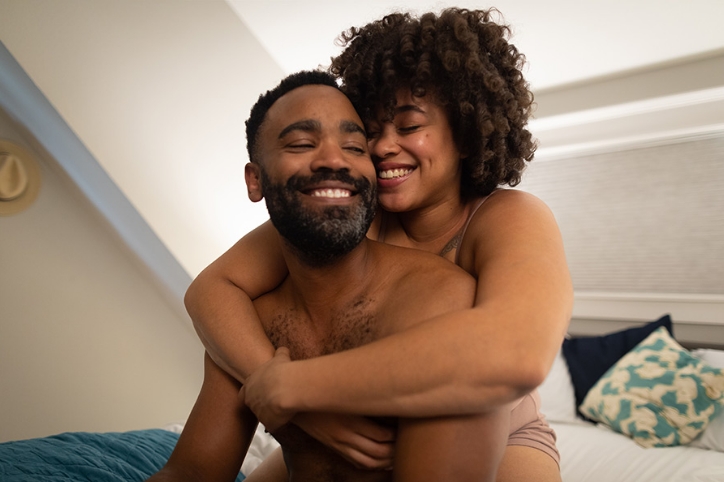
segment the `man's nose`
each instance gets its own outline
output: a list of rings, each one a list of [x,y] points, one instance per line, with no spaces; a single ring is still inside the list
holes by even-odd
[[[350,168],[350,162],[341,146],[334,142],[324,142],[319,147],[316,153],[315,157],[310,166],[311,171],[317,171],[321,169],[338,170]]]

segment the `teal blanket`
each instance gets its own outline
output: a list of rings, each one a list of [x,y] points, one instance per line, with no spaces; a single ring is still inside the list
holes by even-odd
[[[120,433],[65,433],[49,437],[0,443],[0,482],[64,482],[79,481],[102,482],[136,482],[143,481],[161,468],[169,457],[178,439],[178,434],[163,430],[142,430]],[[241,481],[245,478],[240,474],[236,482]]]

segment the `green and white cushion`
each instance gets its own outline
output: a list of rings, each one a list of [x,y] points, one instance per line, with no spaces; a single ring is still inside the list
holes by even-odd
[[[721,409],[724,399],[724,370],[714,368],[692,355],[675,341],[664,328],[660,327],[611,367],[588,393],[580,407],[581,412],[621,433],[626,434],[643,447],[656,447],[686,444],[698,436]]]

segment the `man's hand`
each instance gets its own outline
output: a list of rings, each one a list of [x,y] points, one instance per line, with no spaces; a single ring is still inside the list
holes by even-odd
[[[314,413],[300,413],[295,416],[292,422],[326,446],[338,453],[356,467],[362,469],[377,470],[392,469],[396,434],[394,429],[376,423],[366,417],[353,415]]]
[[[279,380],[281,372],[286,364],[291,362],[288,348],[282,347],[276,350],[274,357],[256,370],[246,380],[239,394],[244,403],[250,408],[269,432],[273,432],[290,421],[294,417],[295,412],[283,409],[280,402],[282,392],[284,388]]]

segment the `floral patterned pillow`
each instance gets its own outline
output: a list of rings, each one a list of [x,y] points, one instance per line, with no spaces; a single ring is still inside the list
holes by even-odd
[[[588,393],[579,408],[587,417],[605,424],[617,431],[627,435],[643,447],[656,447],[686,444],[698,436],[721,409],[724,402],[724,370],[714,368],[692,355],[675,341],[664,328],[658,328],[607,371]]]

